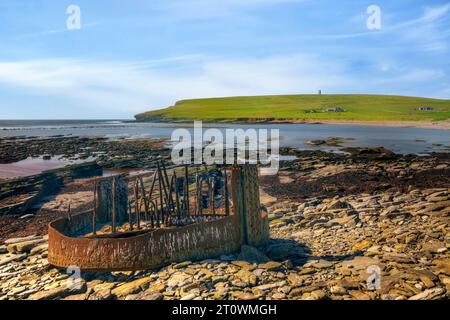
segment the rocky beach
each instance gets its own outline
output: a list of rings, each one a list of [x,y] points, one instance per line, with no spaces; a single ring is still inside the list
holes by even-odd
[[[70,279],[67,271],[48,265],[47,223],[69,211],[79,212],[92,205],[93,198],[87,187],[93,177],[109,168],[144,168],[146,162],[158,156],[168,156],[168,150],[162,140],[128,140],[110,141],[99,138],[58,137],[51,139],[3,139],[0,144],[2,164],[42,155],[60,155],[66,158],[97,158],[95,171],[88,163],[79,165],[83,170],[57,169],[50,178],[48,173],[1,183],[2,206],[7,203],[14,205],[33,194],[38,197],[27,206],[12,207],[0,214],[0,300],[62,300],[216,300],[220,299],[233,300],[412,300],[449,299],[450,295],[450,217],[450,154],[435,153],[425,156],[395,154],[383,148],[351,148],[342,153],[315,151],[300,151],[285,147],[280,152],[296,160],[283,161],[278,176],[260,175],[261,200],[269,216],[271,241],[263,247],[242,246],[241,252],[201,261],[187,261],[158,269],[135,272],[110,272],[104,273],[82,272],[80,286],[68,286]],[[47,180],[56,178],[59,182],[57,187],[43,190]]]

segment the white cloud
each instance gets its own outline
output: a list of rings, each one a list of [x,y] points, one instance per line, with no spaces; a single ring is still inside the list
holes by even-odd
[[[448,3],[443,5],[424,8],[423,13],[419,18],[395,24],[387,24],[383,21],[383,26],[381,30],[377,31],[371,31],[356,33],[309,36],[313,38],[317,36],[317,38],[334,40],[358,38],[362,37],[377,36],[389,34],[397,35],[402,41],[415,41],[416,45],[413,47],[416,49],[421,49],[427,51],[444,51],[448,49],[447,42],[444,40],[450,35],[448,30],[441,30],[438,25],[439,21],[448,15],[450,11],[450,3]],[[383,18],[388,14],[382,10],[382,16]]]
[[[191,71],[164,71],[160,68],[152,68],[158,61],[146,61],[142,63],[112,62],[108,63],[78,60],[59,59],[9,62],[0,62],[0,81],[3,87],[17,93],[25,91],[37,95],[61,98],[84,105],[94,106],[107,110],[126,111],[131,114],[153,108],[165,107],[180,99],[223,96],[298,93],[315,93],[319,89],[331,91],[346,85],[350,86],[354,83],[345,76],[345,72],[340,66],[324,62],[314,56],[296,55],[264,58],[258,60],[235,59],[237,60],[198,59],[193,61],[194,57],[186,56],[187,61],[175,58],[159,60],[163,63],[169,62],[189,65]]]
[[[446,15],[450,10],[450,3],[448,3],[443,5],[434,7],[429,7],[425,8],[425,11],[422,20],[430,22],[437,20]]]
[[[139,112],[166,107],[181,99],[228,96],[315,93],[320,89],[327,93],[405,93],[405,88],[416,89],[424,96],[427,90],[437,91],[440,86],[436,84],[433,88],[420,90],[422,84],[432,84],[446,76],[444,72],[434,69],[392,70],[391,64],[374,74],[362,74],[351,72],[344,62],[330,62],[313,55],[303,55],[275,56],[256,59],[228,59],[208,58],[197,54],[146,61],[120,61],[108,62],[67,59],[58,59],[0,62],[0,86],[10,94],[41,97],[40,104],[44,107],[53,100],[66,101],[67,105],[97,108],[103,111],[105,115],[118,113],[132,115]],[[446,93],[441,91],[440,97]]]
[[[376,83],[399,83],[401,84],[419,82],[430,82],[435,81],[444,77],[445,77],[445,72],[441,70],[431,69],[413,69],[399,74],[393,77],[387,77],[377,80],[376,79]]]
[[[19,38],[22,37],[26,38],[29,37],[48,36],[69,32],[76,32],[67,28],[61,28],[59,29],[54,29],[36,32],[24,34],[20,35]],[[82,23],[80,31],[81,30],[89,29],[91,28],[100,25],[100,22],[91,22],[87,23]]]

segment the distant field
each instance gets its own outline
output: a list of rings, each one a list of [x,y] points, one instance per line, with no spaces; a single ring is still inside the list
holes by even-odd
[[[430,120],[437,121],[450,119],[450,100],[442,100],[414,97],[378,95],[280,95],[274,96],[235,97],[187,100],[179,101],[175,105],[165,109],[143,113],[136,116],[137,121],[171,121],[194,120],[227,121],[252,120],[331,120],[354,121],[419,121]],[[324,112],[325,109],[341,107],[346,112]],[[433,111],[419,111],[418,107],[429,106],[433,107]]]

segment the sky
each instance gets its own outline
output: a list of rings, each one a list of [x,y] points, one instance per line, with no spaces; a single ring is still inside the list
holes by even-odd
[[[0,0],[0,119],[131,119],[136,113],[167,107],[182,99],[247,95],[292,94],[315,94],[320,89],[324,93],[361,93],[406,95],[450,99],[450,0],[370,0],[131,0]],[[74,17],[67,9],[71,4],[80,8],[80,29],[69,29],[66,22]],[[381,29],[368,28],[367,20],[374,18],[367,8],[375,4],[380,10]]]

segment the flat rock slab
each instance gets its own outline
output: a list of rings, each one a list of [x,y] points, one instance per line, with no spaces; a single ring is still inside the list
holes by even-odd
[[[366,273],[368,267],[373,266],[379,266],[382,271],[383,268],[380,261],[376,259],[368,257],[364,257],[358,256],[351,260],[344,261],[341,266],[343,270],[349,270],[353,273],[355,273],[361,275]]]
[[[33,255],[35,254],[39,254],[48,250],[48,243],[46,242],[42,244],[35,247],[31,249],[30,254]]]
[[[112,290],[112,294],[118,297],[121,297],[136,293],[137,292],[142,291],[147,289],[152,280],[152,279],[148,277],[146,278],[139,279],[128,283],[126,283]]]
[[[27,254],[21,254],[17,255],[8,255],[4,258],[0,259],[0,266],[2,266],[8,264],[12,262],[20,261],[26,258],[27,256]]]
[[[13,238],[9,239],[4,242],[5,245],[9,245],[24,242],[36,240],[41,239],[43,238],[40,236],[29,236],[27,237],[17,238]]]
[[[63,283],[58,287],[45,291],[40,291],[32,295],[27,299],[32,300],[47,300],[62,299],[68,296],[85,292],[87,289],[86,283],[82,282],[79,286],[75,286],[71,287],[67,283]]]
[[[39,239],[29,241],[16,243],[8,245],[7,248],[9,252],[14,253],[20,253],[29,252],[34,248],[42,244],[47,242],[47,241],[41,238]]]

